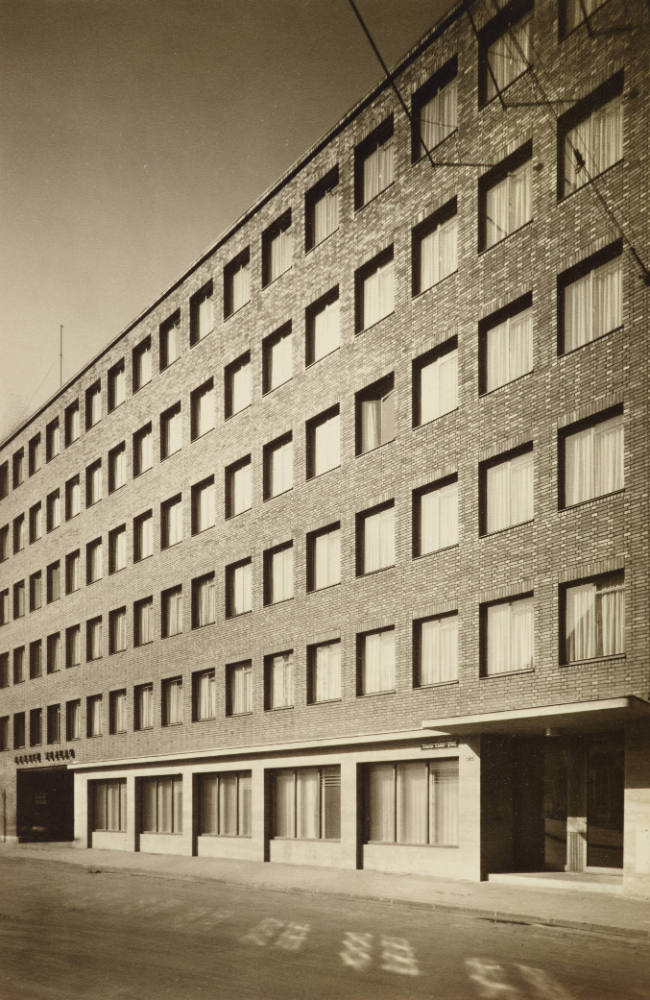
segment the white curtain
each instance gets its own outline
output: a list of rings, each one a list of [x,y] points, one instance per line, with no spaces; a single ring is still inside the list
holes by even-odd
[[[365,158],[363,162],[363,203],[365,204],[392,183],[394,176],[394,152],[393,141],[391,137],[371,151]]]
[[[200,392],[195,399],[195,436],[200,436],[215,427],[215,392],[213,386]]]
[[[98,736],[102,735],[103,729],[103,703],[100,695],[89,700],[90,719],[89,732],[89,736]]]
[[[453,482],[421,494],[419,501],[420,522],[419,527],[419,550],[417,554],[421,555],[457,544],[458,540],[458,482]]]
[[[533,361],[532,352],[532,309],[527,309],[508,318],[487,331],[486,340],[486,391],[491,391],[511,381],[532,370]]]
[[[585,13],[588,17],[606,1],[604,0],[565,0],[565,32],[567,33],[582,23],[585,19]]]
[[[251,472],[251,463],[248,462],[234,469],[230,477],[230,509],[231,517],[251,508],[251,494],[252,488],[251,481],[252,477]],[[271,464],[272,474],[274,462],[272,457]],[[274,495],[274,491],[272,486],[272,495]]]
[[[148,600],[140,604],[139,609],[139,613],[140,625],[139,630],[140,644],[144,644],[153,641],[153,604],[152,600]]]
[[[231,377],[231,388],[232,396],[231,401],[232,415],[242,410],[251,404],[251,365],[250,361],[246,361],[233,370]]]
[[[564,440],[565,456],[565,505],[570,506],[586,500],[622,489],[624,485],[624,441],[623,416],[620,414],[566,436]]]
[[[391,843],[395,842],[395,781],[394,766],[390,763],[371,765],[368,770],[368,805],[369,819],[368,838],[370,842]]]
[[[272,451],[270,458],[270,495],[274,496],[284,492],[291,488],[293,484],[293,450],[292,441],[289,440]]]
[[[178,500],[167,507],[168,532],[167,535],[167,544],[171,546],[182,540],[182,501]]]
[[[429,839],[430,844],[447,845],[458,845],[459,767],[457,760],[433,762],[429,764],[429,783],[430,806]]]
[[[454,348],[423,367],[420,371],[419,386],[419,419],[420,425],[426,423],[456,408],[458,404],[457,385],[458,378],[457,371],[457,349]]]
[[[153,728],[153,688],[149,685],[140,688],[138,692],[139,704],[139,721],[141,729]]]
[[[87,396],[87,408],[89,411],[89,422],[91,426],[95,425],[101,418],[101,391],[99,387],[91,389]]]
[[[457,219],[454,217],[439,225],[420,240],[420,258],[419,291],[421,292],[432,286],[457,269]]]
[[[93,582],[99,579],[103,576],[103,553],[102,542],[100,541],[94,544],[90,550],[90,581]]]
[[[140,436],[138,443],[139,445],[139,453],[138,472],[141,473],[152,467],[153,461],[153,438],[152,431],[149,430]]]
[[[232,775],[221,775],[219,779],[219,817],[218,834],[224,836],[237,836],[237,774]]]
[[[77,551],[70,559],[68,563],[68,589],[70,593],[76,591],[80,588],[81,582],[81,560],[80,555]],[[118,542],[123,533],[120,533],[117,537]],[[40,586],[40,578],[39,580],[39,588]]]
[[[202,487],[199,493],[198,501],[198,530],[202,531],[214,525],[216,521],[216,491],[214,481]]]
[[[532,29],[532,13],[527,15],[496,39],[489,47],[487,53],[487,58],[492,72],[487,72],[486,87],[486,95],[488,99],[496,96],[498,90],[503,89],[526,70],[530,60]]]
[[[67,642],[68,665],[76,665],[80,663],[81,647],[81,631],[79,626],[68,629],[66,634]]]
[[[171,636],[181,633],[183,629],[183,599],[182,590],[171,591],[167,596],[167,611],[168,619],[167,623],[168,631],[168,635]]]
[[[527,669],[533,665],[533,598],[527,598],[487,606],[487,674],[493,674]]]
[[[321,242],[330,234],[338,228],[339,220],[337,187],[336,186],[324,192],[313,205],[313,247]]]
[[[314,586],[316,590],[322,589],[339,583],[341,578],[340,569],[340,528],[316,535],[314,542]]]
[[[318,768],[301,768],[296,773],[297,784],[296,793],[296,803],[297,821],[296,837],[303,839],[316,839],[320,837],[320,776]]]
[[[61,667],[60,658],[60,633],[55,633],[48,637],[48,672],[50,673],[58,671]]]
[[[213,577],[200,581],[198,589],[198,621],[199,625],[205,625],[215,621],[216,611],[216,591],[215,582]]]
[[[393,690],[395,686],[395,641],[393,628],[367,634],[364,639],[362,670],[362,694],[369,694],[380,691]]]
[[[198,717],[200,721],[215,718],[216,714],[216,684],[214,671],[206,671],[199,676],[198,693]]]
[[[179,450],[182,446],[182,426],[180,409],[169,416],[166,423],[166,445],[165,454],[169,455]]]
[[[293,546],[291,545],[273,553],[271,561],[271,593],[272,603],[276,603],[289,598],[293,597]]]
[[[78,439],[80,435],[80,410],[77,402],[73,407],[74,408],[68,410],[69,423],[68,426],[68,439],[70,443]]]
[[[529,221],[531,217],[531,164],[528,160],[486,191],[486,246],[490,247]]]
[[[152,356],[151,347],[150,343],[142,346],[138,352],[137,359],[137,384],[138,388],[148,383],[152,377]]]
[[[126,447],[121,447],[119,451],[115,453],[114,487],[118,488],[126,483]]]
[[[341,698],[341,645],[338,641],[317,646],[315,651],[314,674],[314,684],[313,697],[316,702],[335,700]]]
[[[127,704],[126,693],[121,692],[116,695],[114,706],[114,723],[116,732],[126,732],[127,728]]]
[[[231,683],[231,708],[232,714],[237,714],[250,713],[252,710],[252,669],[249,663],[236,666],[232,669],[230,677]]]
[[[456,680],[458,676],[457,641],[458,618],[455,614],[422,621],[420,625],[419,672],[419,685],[423,686]]]
[[[246,774],[240,774],[238,778],[238,836],[250,836],[252,825],[252,812],[251,808],[252,788],[251,776],[249,772]]]
[[[91,470],[91,495],[90,502],[94,503],[102,498],[102,475],[101,464],[99,463]]]
[[[152,554],[153,550],[153,517],[148,517],[139,522],[140,540],[140,550],[139,552],[140,558],[144,558]]]
[[[457,128],[457,82],[454,78],[421,107],[419,116],[420,126],[420,137],[425,146],[429,150],[433,148]]]
[[[292,235],[289,227],[278,232],[271,240],[269,246],[269,281],[274,280],[291,267],[292,261]]]
[[[610,577],[602,580],[568,587],[565,592],[566,610],[566,658],[569,662],[622,653],[624,649],[625,601],[623,580],[619,577]]]
[[[163,353],[166,366],[170,365],[179,357],[179,324],[175,323],[174,325],[167,327],[164,333],[164,348]]]
[[[313,472],[315,476],[340,465],[340,418],[338,412],[326,420],[314,425],[313,456]]]
[[[115,650],[118,651],[125,650],[127,643],[127,624],[126,611],[121,611],[114,617],[114,623],[115,635],[114,633]]]
[[[375,268],[365,279],[363,283],[363,329],[368,328],[392,312],[394,308],[394,276],[393,259]]]
[[[200,340],[213,330],[214,322],[214,309],[212,295],[203,295],[196,304],[195,323],[195,331],[196,339]]]
[[[394,543],[394,510],[392,506],[365,516],[363,523],[364,536],[363,543],[363,568],[365,574],[393,565],[395,560]]]
[[[295,771],[277,771],[273,777],[273,836],[281,838],[294,838],[296,834],[295,825]]]
[[[396,839],[397,843],[416,844],[427,844],[427,766],[425,762],[409,762],[396,764],[396,808],[397,824]]]
[[[533,455],[531,451],[487,468],[487,532],[491,533],[533,519]]]
[[[289,380],[292,376],[292,336],[289,331],[271,344],[268,360],[268,390],[273,389]]]
[[[567,132],[565,139],[564,168],[564,194],[567,195],[589,181],[590,177],[595,177],[622,158],[623,152],[623,114],[622,97],[618,95],[604,105],[593,110],[586,119]],[[576,151],[584,162],[584,166],[580,165],[576,156]]]
[[[249,262],[247,261],[238,266],[232,273],[231,278],[231,300],[232,312],[236,311],[249,301],[250,295],[250,271]]]
[[[68,702],[68,723],[69,739],[79,739],[81,734],[81,710],[79,701]]]
[[[571,351],[622,325],[622,274],[620,257],[609,262],[591,270],[580,278],[566,286],[564,290],[564,352]]]
[[[333,301],[329,302],[313,315],[313,324],[312,335],[313,341],[312,360],[316,361],[330,353],[340,346],[340,318],[339,301],[338,297]]]
[[[294,705],[294,662],[292,653],[286,653],[273,656],[270,665],[270,683],[269,688],[270,702],[271,708],[288,707]]]
[[[218,780],[217,776],[209,775],[202,775],[199,780],[200,808],[200,814],[199,833],[203,835],[216,835],[218,831],[217,819],[218,815]]]
[[[73,517],[80,513],[81,495],[81,488],[78,478],[70,484],[70,490],[69,494],[70,500],[70,517]]]
[[[361,449],[362,453],[372,450],[381,444],[381,400],[376,398],[365,398],[361,400],[360,418],[361,416]]]
[[[232,584],[232,611],[233,615],[237,615],[245,613],[251,610],[252,606],[252,564],[249,562],[236,566],[233,571]]]

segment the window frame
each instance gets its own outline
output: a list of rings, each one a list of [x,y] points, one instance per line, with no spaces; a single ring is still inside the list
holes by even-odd
[[[416,298],[435,288],[442,282],[458,271],[458,231],[459,217],[457,208],[458,202],[457,196],[454,196],[426,218],[416,224],[411,230],[411,292],[412,298]],[[437,232],[439,233],[454,220],[456,228],[455,241],[455,266],[443,274],[439,274],[430,284],[424,286],[421,279],[422,244],[425,239]],[[441,257],[438,246],[438,254],[436,258],[436,265],[439,273]]]
[[[204,340],[209,334],[214,332],[216,323],[213,280],[209,279],[195,292],[190,296],[189,303],[190,328],[189,343],[191,348],[196,346]],[[208,329],[202,329],[204,303],[210,301],[212,304],[211,314],[212,324]]]
[[[480,495],[479,510],[479,533],[481,537],[490,537],[519,526],[531,523],[534,519],[535,481],[535,465],[534,442],[530,441],[479,463],[479,491]],[[511,466],[512,462],[526,455],[530,456],[530,498],[531,516],[519,521],[512,521],[490,530],[489,525],[489,470],[502,466]],[[512,500],[509,493],[508,504]],[[508,488],[512,489],[511,482]]]
[[[250,262],[250,246],[246,246],[223,267],[223,317],[225,321],[250,302],[251,297],[250,280],[252,276]],[[242,301],[237,304],[235,293],[235,274],[248,270],[248,296]]]
[[[395,312],[396,286],[394,270],[394,245],[392,244],[358,267],[355,273],[355,334],[360,335],[368,330],[372,329]],[[392,308],[367,324],[366,319],[367,308],[365,300],[366,296],[366,282],[373,276],[384,270],[391,264],[390,272],[392,291]]]
[[[372,202],[384,191],[389,189],[395,181],[397,162],[397,146],[394,125],[393,114],[391,113],[354,147],[354,209],[356,213]],[[365,191],[365,179],[364,172],[366,163],[380,148],[385,146],[392,150],[392,165],[389,171],[391,179],[372,194]]]
[[[317,240],[316,235],[316,206],[324,198],[328,198],[334,190],[338,189],[339,181],[339,169],[337,163],[314,185],[305,193],[305,252],[308,253],[327,240],[332,234],[338,230],[340,223],[340,208],[338,196],[336,196],[337,211],[336,225]]]
[[[372,452],[394,441],[397,436],[397,414],[395,378],[395,372],[390,372],[355,393],[355,456],[359,457]],[[378,442],[364,447],[364,440],[367,436],[365,415],[367,411],[365,407],[366,403],[378,403],[379,418],[378,423]],[[388,408],[384,404],[390,399],[390,416],[388,416]],[[388,432],[389,434],[392,425],[392,436],[383,436]]]
[[[501,244],[534,220],[533,155],[533,140],[529,139],[519,147],[481,175],[478,180],[478,253],[482,254]],[[509,179],[525,172],[528,188],[529,216],[506,231],[492,242],[488,242],[487,208],[489,193],[505,183],[507,187],[507,201],[508,227],[510,223],[509,216],[512,204],[510,199]]]
[[[435,98],[453,82],[458,80],[458,57],[456,53],[438,69],[433,74],[428,80],[414,91],[411,96],[411,163],[415,164],[424,158],[428,158],[428,154],[458,130],[458,123],[431,147],[427,147],[421,133],[421,112],[427,104]],[[440,125],[445,123],[435,123]]]

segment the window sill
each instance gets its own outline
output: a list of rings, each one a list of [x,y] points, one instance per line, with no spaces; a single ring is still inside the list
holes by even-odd
[[[412,300],[419,300],[429,292],[437,288],[447,280],[457,274],[459,269],[457,265],[455,269],[442,277],[437,281],[412,295]]]
[[[480,398],[485,398],[492,395],[507,386],[515,384],[521,381],[528,376],[534,373],[534,368],[531,369],[523,373],[515,378],[501,384],[491,389],[488,389],[480,393]]]
[[[161,729],[162,728],[166,729],[182,727],[183,723],[181,722],[175,722],[171,723],[162,723]]]
[[[133,476],[134,480],[139,478],[144,475],[153,468],[153,464],[148,467],[137,471],[134,471]]]
[[[617,332],[621,331],[625,326],[621,324],[575,347],[568,350],[564,350],[557,355],[559,359],[573,355],[578,351],[602,340]]]
[[[283,705],[279,706],[273,706],[264,708],[265,713],[281,712],[290,711],[294,709],[295,705]]]
[[[314,587],[307,590],[308,595],[319,594],[333,589],[341,585],[341,580],[340,580],[333,583],[325,585],[321,587],[317,588]]]
[[[310,482],[322,479],[326,475],[331,472],[335,471],[341,468],[341,463],[339,462],[338,464],[322,471],[308,476],[306,481]]]
[[[532,667],[515,670],[492,673],[482,673],[479,678],[481,681],[486,680],[492,680],[498,678],[525,675],[531,675],[535,673],[535,667]]]
[[[383,442],[368,449],[364,451],[358,452],[355,455],[356,458],[360,458],[365,455],[369,455],[390,444],[394,442],[395,438],[390,439],[390,440]]]
[[[378,691],[368,692],[357,692],[356,698],[362,698],[383,697],[389,695],[393,695],[397,693],[395,688]]]
[[[136,387],[134,384],[132,391],[132,395],[135,395],[143,389],[152,382],[152,378],[149,378],[147,381],[137,385]]]
[[[459,409],[458,405],[452,409],[445,412],[424,422],[421,422],[412,427],[413,431],[417,431],[421,429],[429,426],[433,424],[452,413],[457,413]]]
[[[192,631],[196,631],[200,629],[208,627],[215,624],[215,619],[209,622],[193,624],[192,627]]]
[[[486,531],[481,533],[480,536],[483,539],[491,538],[496,536],[503,535],[504,533],[513,529],[534,523],[534,518],[531,518],[523,522],[517,522],[489,532]]]
[[[176,541],[169,543],[165,545],[161,546],[161,552],[167,551],[170,549],[174,548],[182,543],[183,539],[180,539]],[[145,558],[150,558],[148,557],[142,557]]]
[[[429,148],[424,147],[424,145],[421,139],[418,142],[418,147],[419,155],[415,158],[411,158],[412,166],[415,166],[423,161],[429,162],[429,155],[440,148],[446,140],[458,134],[459,131],[458,126],[453,129],[438,142],[433,146]],[[426,148],[426,152],[424,152],[422,148]]]
[[[334,234],[339,231],[340,226],[337,225],[337,227],[328,233],[317,242],[308,247],[306,247],[305,254],[306,257],[310,256],[316,249],[324,244]]]
[[[591,183],[598,178],[603,177],[624,161],[624,157],[621,157],[620,159],[611,164],[599,173],[592,176],[578,187],[574,188],[572,191],[562,194],[558,194],[557,203],[562,204],[583,189],[588,188]],[[564,135],[563,141],[567,138]]]
[[[226,620],[231,621],[243,618],[252,613],[253,609],[249,607],[249,609],[239,612],[233,612],[226,615]]]
[[[291,382],[293,378],[293,373],[283,381],[267,388],[263,390],[262,397],[263,399],[268,397],[281,388]]]
[[[317,700],[307,702],[307,707],[316,707],[326,705],[340,704],[343,700],[341,696],[336,698],[324,699]]]
[[[160,458],[161,463],[168,460],[178,453],[182,450],[182,446],[169,453],[164,455],[161,455],[161,460]]]
[[[582,508],[589,504],[600,502],[610,497],[621,496],[625,491],[624,487],[621,489],[604,494],[599,495],[594,497],[590,497],[576,503],[566,506],[560,507],[557,513],[564,513],[573,511],[577,509]]]
[[[395,563],[389,565],[377,568],[377,569],[362,572],[357,574],[357,579],[363,579],[374,576],[378,574],[394,568],[395,567]]]
[[[214,331],[214,327],[204,333],[201,337],[194,339],[190,342],[190,350],[194,349],[204,342]]]
[[[234,712],[226,713],[226,718],[237,718],[250,717],[253,715],[253,711],[248,711],[244,712]]]
[[[626,660],[626,652],[607,654],[580,660],[561,662],[558,663],[559,668],[564,669],[577,666],[587,666],[599,663],[608,663]]]
[[[305,371],[308,371],[314,367],[319,361],[323,360],[328,357],[340,350],[340,345],[337,345],[336,347],[324,354],[306,363],[305,367]]]
[[[227,321],[241,312],[243,308],[251,302],[250,298],[238,306],[226,314],[224,311],[224,322],[228,322]]]
[[[264,497],[262,502],[266,503],[272,501],[272,500],[282,496],[285,496],[292,491],[293,487],[292,485],[285,490],[280,493],[272,494],[274,495]]]
[[[252,408],[252,402],[250,402],[229,414],[226,414],[224,418],[226,422],[232,419],[240,413],[244,412]]]
[[[216,721],[216,714],[205,717],[197,718],[192,720],[193,724],[198,724],[212,722]]]
[[[414,685],[414,690],[430,690],[445,687],[449,687],[458,686],[459,682],[459,678],[444,681],[434,682],[430,684],[418,684]]]
[[[364,327],[355,331],[355,335],[359,336],[377,327],[382,321],[391,316],[395,314],[395,308],[388,313],[376,320],[375,322],[368,326],[364,326]]]
[[[134,730],[136,732],[146,732],[153,731],[154,728],[152,724],[151,726],[147,726],[135,727]]]
[[[249,506],[243,510],[232,513],[226,516],[225,519],[227,521],[231,521],[241,516],[250,511],[253,508]],[[274,499],[273,497],[269,497],[268,500]],[[277,494],[278,496],[283,494]]]
[[[374,841],[368,840],[363,843],[370,846],[385,847],[394,847],[399,848],[403,847],[414,848],[437,849],[446,849],[458,850],[458,844],[437,844],[410,842],[382,841]]]
[[[459,548],[459,541],[440,548],[413,555],[413,561],[420,560],[448,551]]]
[[[166,371],[170,368],[177,362],[180,360],[180,355],[171,361],[164,365],[161,365],[159,369],[160,373]]]
[[[199,537],[201,535],[212,529],[216,526],[216,521],[215,523],[210,524],[205,527],[198,528],[191,531],[191,538]]]
[[[504,87],[500,89],[493,95],[489,97],[484,97],[479,100],[479,110],[482,110],[494,102],[499,100],[499,95],[503,96],[512,85],[523,78],[534,67],[528,66],[525,70],[507,83]],[[483,86],[485,86],[489,76],[484,60],[482,71],[485,73]],[[485,60],[485,56],[482,58]]]
[[[354,213],[355,219],[359,213],[362,212],[364,208],[376,202],[379,197],[394,186],[395,181],[393,180],[369,199],[364,201],[361,205],[355,206]]]
[[[318,837],[314,838],[281,836],[274,835],[270,839],[277,842],[286,842],[290,843],[297,842],[320,843],[324,842],[329,843],[340,843],[340,837],[336,838],[328,837]]]
[[[283,604],[286,604],[294,599],[294,594],[289,597],[274,601],[267,602],[264,604],[264,608],[276,607]]]
[[[199,832],[198,837],[209,837],[215,839],[227,839],[231,840],[246,839],[251,839],[252,834],[221,834],[210,832]]]
[[[526,229],[527,227],[531,226],[534,221],[534,218],[530,218],[520,226],[507,233],[494,243],[487,246],[480,247],[478,252],[480,257],[496,247],[503,245],[510,238]]]
[[[262,290],[265,290],[270,287],[281,279],[287,273],[292,270],[293,265],[291,263],[284,271],[272,278],[271,278],[262,285]]]
[[[146,560],[147,559],[152,558],[153,554],[154,553],[148,553],[150,554],[140,556],[139,558],[135,559],[134,560],[134,564],[138,564]]]
[[[213,425],[212,427],[208,428],[200,434],[195,435],[190,438],[190,445],[200,440],[205,437],[210,433],[214,431],[217,425]]]

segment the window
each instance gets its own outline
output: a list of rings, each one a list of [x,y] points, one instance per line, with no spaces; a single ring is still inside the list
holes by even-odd
[[[625,652],[625,599],[623,570],[567,584],[561,588],[561,605],[563,642],[562,662],[567,663],[620,654]]]
[[[87,735],[89,738],[101,736],[103,733],[103,704],[101,695],[87,696],[86,708],[87,720]]]
[[[413,361],[412,383],[413,387],[413,427],[420,426],[456,409],[458,405],[458,358],[457,339],[454,337]]]
[[[341,536],[340,523],[339,522],[310,533],[307,537],[308,567],[307,580],[308,589],[312,591],[321,590],[339,583],[341,579],[340,540]]]
[[[305,196],[306,234],[306,251],[311,250],[325,239],[338,228],[339,222],[338,186],[339,178],[338,165],[324,176]]]
[[[215,428],[215,396],[213,379],[210,379],[192,392],[190,409],[191,413],[191,440],[195,440]]]
[[[177,677],[163,680],[161,688],[162,696],[162,726],[170,726],[182,724],[183,718],[183,699],[182,678]]]
[[[532,49],[532,0],[513,0],[492,19],[481,32],[479,44],[481,104],[491,100],[529,68]]]
[[[394,308],[394,283],[393,250],[392,246],[356,271],[355,279],[356,333],[362,332],[393,312]]]
[[[126,382],[125,365],[124,360],[121,360],[108,371],[108,411],[110,412],[116,408],[124,402],[126,397]]]
[[[391,691],[395,690],[395,629],[391,627],[361,634],[357,638],[357,654],[358,662],[357,685],[357,695],[361,696],[380,692]]]
[[[56,489],[46,497],[46,514],[47,528],[48,532],[53,530],[60,526],[61,520],[61,512],[60,491]]]
[[[102,498],[102,476],[101,459],[98,459],[86,468],[86,506],[89,507],[93,505]]]
[[[134,727],[136,731],[152,729],[154,724],[154,713],[153,686],[150,682],[145,684],[137,685],[134,689],[134,706],[135,710]]]
[[[103,561],[102,538],[97,538],[86,545],[86,581],[87,585],[91,584],[102,578],[103,574]]]
[[[101,383],[98,381],[86,390],[85,397],[85,408],[86,430],[97,424],[101,419],[102,414],[101,393]]]
[[[128,709],[127,706],[127,694],[125,689],[115,690],[109,693],[109,730],[111,735],[127,732]]]
[[[10,683],[9,664],[9,653],[5,652],[0,655],[0,688],[4,688],[8,687]]]
[[[584,185],[623,158],[623,109],[622,96],[624,75],[621,71],[561,116],[558,122],[558,198],[565,197]]]
[[[309,676],[308,681],[308,703],[313,704],[331,701],[340,700],[342,696],[341,661],[341,640],[336,640],[309,646],[308,653]]]
[[[459,765],[457,760],[408,761],[367,765],[365,776],[365,814],[367,818],[365,840],[370,843],[454,846],[458,845],[458,787]]]
[[[59,703],[47,706],[47,741],[50,745],[59,743],[61,739],[61,711]]]
[[[308,366],[328,355],[340,347],[340,324],[339,291],[337,286],[306,309],[306,365]]]
[[[226,566],[226,617],[233,617],[252,611],[252,560],[248,558]]]
[[[251,405],[252,398],[251,365],[250,352],[249,350],[225,367],[225,415],[228,419]]]
[[[489,675],[533,669],[534,625],[534,608],[532,594],[503,601],[486,604],[481,607],[483,675]]]
[[[194,485],[191,492],[192,504],[192,534],[197,534],[215,525],[216,519],[216,493],[213,475],[201,482]]]
[[[391,115],[356,147],[354,167],[355,175],[355,210],[358,210],[391,185],[394,179],[394,158],[393,119]]]
[[[60,453],[60,428],[58,416],[46,426],[46,461],[49,462]]]
[[[267,286],[290,268],[292,264],[293,241],[291,230],[291,210],[287,210],[282,216],[266,229],[262,235],[262,283],[263,287]]]
[[[355,400],[356,422],[356,455],[365,453],[393,440],[395,436],[395,406],[394,377],[392,373],[356,393]]]
[[[15,648],[13,652],[13,683],[16,685],[25,681],[25,649],[23,645]]]
[[[13,469],[12,473],[13,477],[13,488],[16,489],[24,480],[24,449],[20,448],[14,453],[12,461]]]
[[[585,21],[588,23],[590,16],[606,2],[606,0],[564,0],[559,4],[560,22],[560,37],[564,37]]]
[[[4,499],[8,495],[9,489],[9,464],[7,460],[0,465],[0,499]]]
[[[127,830],[126,809],[126,779],[114,779],[99,781],[91,781],[89,790],[91,794],[91,827],[92,831],[123,832]]]
[[[80,664],[81,660],[81,629],[79,625],[74,625],[66,629],[66,667],[72,667]]]
[[[560,453],[560,507],[569,507],[588,500],[624,489],[624,430],[622,408],[598,414],[593,418],[562,430],[559,437]]]
[[[51,603],[60,599],[61,593],[61,581],[60,562],[57,560],[48,566],[46,571],[47,577],[47,602]]]
[[[149,510],[134,518],[133,536],[134,540],[134,562],[138,562],[152,555],[153,553],[153,512]]]
[[[161,460],[163,460],[182,448],[182,427],[181,406],[180,401],[160,415],[160,448]]]
[[[126,444],[124,441],[109,451],[108,458],[108,479],[109,493],[117,490],[126,484]]]
[[[161,504],[161,547],[164,549],[173,546],[182,540],[183,536],[183,523],[182,496],[179,494],[171,498]]]
[[[527,446],[525,450],[519,450],[482,463],[480,468],[482,499],[481,511],[482,513],[481,534],[490,534],[532,520],[533,516],[533,453],[532,446]]]
[[[29,611],[37,611],[43,605],[43,582],[40,568],[34,573],[32,573],[29,579]]]
[[[413,556],[417,557],[447,548],[458,544],[458,485],[457,474],[413,491]]]
[[[622,299],[622,247],[620,240],[603,251],[588,258],[558,277],[558,309],[559,353],[567,353],[595,340],[621,326],[623,322]]]
[[[390,501],[373,509],[357,514],[357,575],[364,575],[394,565],[395,559],[395,547],[394,502]]]
[[[294,597],[293,563],[293,542],[290,541],[274,548],[264,551],[264,601],[265,605],[277,603]]]
[[[159,833],[176,834],[182,832],[182,777],[173,777],[140,779],[141,785],[141,833]]]
[[[30,476],[34,475],[41,467],[42,463],[41,444],[41,434],[37,434],[30,439],[28,447],[28,467]]]
[[[42,537],[42,506],[39,500],[39,502],[32,506],[29,513],[29,537],[30,543],[33,543]]]
[[[42,742],[42,709],[40,708],[30,709],[29,716],[30,742],[30,746],[40,746]]]
[[[64,424],[65,446],[68,447],[80,437],[80,410],[79,401],[75,400],[66,407],[64,417]]]
[[[9,526],[5,525],[0,528],[0,562],[4,562],[9,556]],[[34,541],[41,536],[42,532],[41,517],[41,507],[40,502],[31,509],[34,513],[35,524],[33,537],[31,531],[31,525],[32,517],[30,511],[30,541]]]
[[[211,332],[214,327],[214,316],[213,289],[212,280],[190,298],[190,344],[195,345]]]
[[[4,716],[0,718],[0,752],[9,749],[9,716]]]
[[[310,840],[321,839],[336,840],[340,838],[341,813],[340,794],[340,765],[284,769],[271,772],[271,791],[272,827],[271,836],[275,838]]]
[[[425,155],[425,150],[431,150],[458,128],[457,106],[457,58],[455,55],[421,87],[412,96],[412,161],[416,162]]]
[[[42,676],[42,643],[40,639],[31,642],[29,648],[29,673],[30,679],[35,679]]]
[[[201,775],[199,779],[199,835],[242,837],[250,837],[252,830],[251,807],[252,792],[251,785],[251,771]]]
[[[79,475],[75,475],[66,482],[65,489],[66,519],[69,520],[78,515],[81,509],[81,492],[80,479]]]
[[[457,650],[458,628],[458,613],[446,614],[414,621],[414,686],[423,687],[458,680],[458,657]]]
[[[288,651],[265,657],[265,691],[266,701],[265,708],[269,710],[282,708],[293,707],[295,698],[294,690],[295,686],[294,664],[293,651]]]
[[[153,642],[154,635],[153,618],[153,597],[147,597],[134,602],[134,645],[138,647]]]
[[[268,393],[291,379],[293,370],[292,353],[292,328],[290,322],[265,338],[262,344],[263,366],[263,393]]]
[[[24,747],[26,738],[25,731],[25,712],[14,713],[13,720],[14,748],[18,749]]]
[[[454,198],[433,215],[416,226],[412,231],[412,294],[415,296],[432,287],[457,269],[457,230],[456,199]]]
[[[481,360],[480,393],[490,392],[514,380],[531,371],[533,367],[533,336],[532,295],[528,294],[479,323],[479,337]]]
[[[127,621],[126,606],[112,610],[109,614],[109,654],[114,654],[126,650],[127,644]]]
[[[206,721],[216,718],[216,681],[214,668],[198,672],[193,675],[193,715],[194,721]]]
[[[108,544],[109,554],[109,574],[118,572],[126,567],[127,559],[127,537],[125,525],[120,525],[109,532]]]
[[[151,468],[153,464],[153,442],[152,423],[150,422],[133,434],[133,474],[135,478]]]
[[[5,588],[0,594],[0,625],[7,625],[9,618],[9,590]]]
[[[81,704],[79,698],[66,703],[66,740],[70,741],[81,739]]]
[[[13,542],[14,554],[15,554],[23,550],[25,546],[25,514],[21,514],[14,518],[13,525]]]
[[[182,633],[183,629],[183,601],[182,586],[178,585],[162,592],[161,597],[162,614],[161,633],[163,638],[167,638]]]
[[[226,319],[249,301],[250,297],[250,251],[247,247],[224,268],[224,318]]]
[[[532,217],[532,142],[528,142],[518,150],[491,169],[479,179],[479,250],[488,249],[530,221]]]
[[[50,674],[57,672],[61,669],[61,637],[59,632],[55,632],[47,637],[47,673]]]
[[[66,555],[65,569],[66,575],[66,594],[70,594],[75,592],[80,589],[81,583],[81,558],[80,551],[78,549]]]
[[[103,654],[102,647],[102,618],[99,616],[87,621],[86,643],[86,658],[89,662],[101,658]]]
[[[13,615],[14,619],[22,618],[25,614],[25,581],[17,581],[13,587]],[[50,568],[48,568],[48,580],[49,578]],[[54,567],[59,564],[53,564]],[[53,597],[52,600],[57,599]]]
[[[215,574],[212,572],[192,580],[192,628],[198,628],[215,622],[216,616],[216,593]]]
[[[251,459],[249,455],[228,466],[225,471],[225,486],[226,518],[231,518],[249,509],[252,505],[252,468]]]
[[[133,392],[136,392],[146,384],[150,382],[152,377],[152,357],[151,338],[147,337],[133,349],[132,356],[132,368]]]
[[[226,668],[226,714],[230,716],[253,713],[252,666],[250,661],[243,662],[230,664]]]
[[[288,433],[265,445],[263,449],[264,495],[265,500],[281,494],[292,488],[293,484],[293,457],[292,432]]]
[[[172,364],[178,359],[180,352],[180,312],[177,311],[167,320],[160,326],[159,336],[160,338],[160,371],[164,370]]]
[[[338,404],[306,422],[307,452],[307,478],[313,478],[340,465],[340,425],[339,406]]]

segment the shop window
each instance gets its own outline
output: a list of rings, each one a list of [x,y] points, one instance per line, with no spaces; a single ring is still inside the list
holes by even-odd
[[[91,829],[95,832],[126,832],[127,826],[126,779],[110,779],[112,780],[93,781],[89,782],[91,817]]]
[[[207,774],[199,776],[199,835],[238,837],[250,837],[252,832],[251,805],[252,795],[250,770],[245,772],[230,772],[219,774]]]
[[[459,767],[458,760],[432,760],[379,763],[368,765],[365,770],[365,807],[366,820],[365,841],[369,843],[447,846],[458,846]]]
[[[146,778],[140,779],[140,791],[141,817],[140,828],[142,833],[177,834],[182,832],[182,779],[179,775],[175,777]]]
[[[314,840],[319,839],[340,840],[341,830],[340,767],[335,765],[316,767],[284,769],[271,772],[270,781],[272,838]]]

